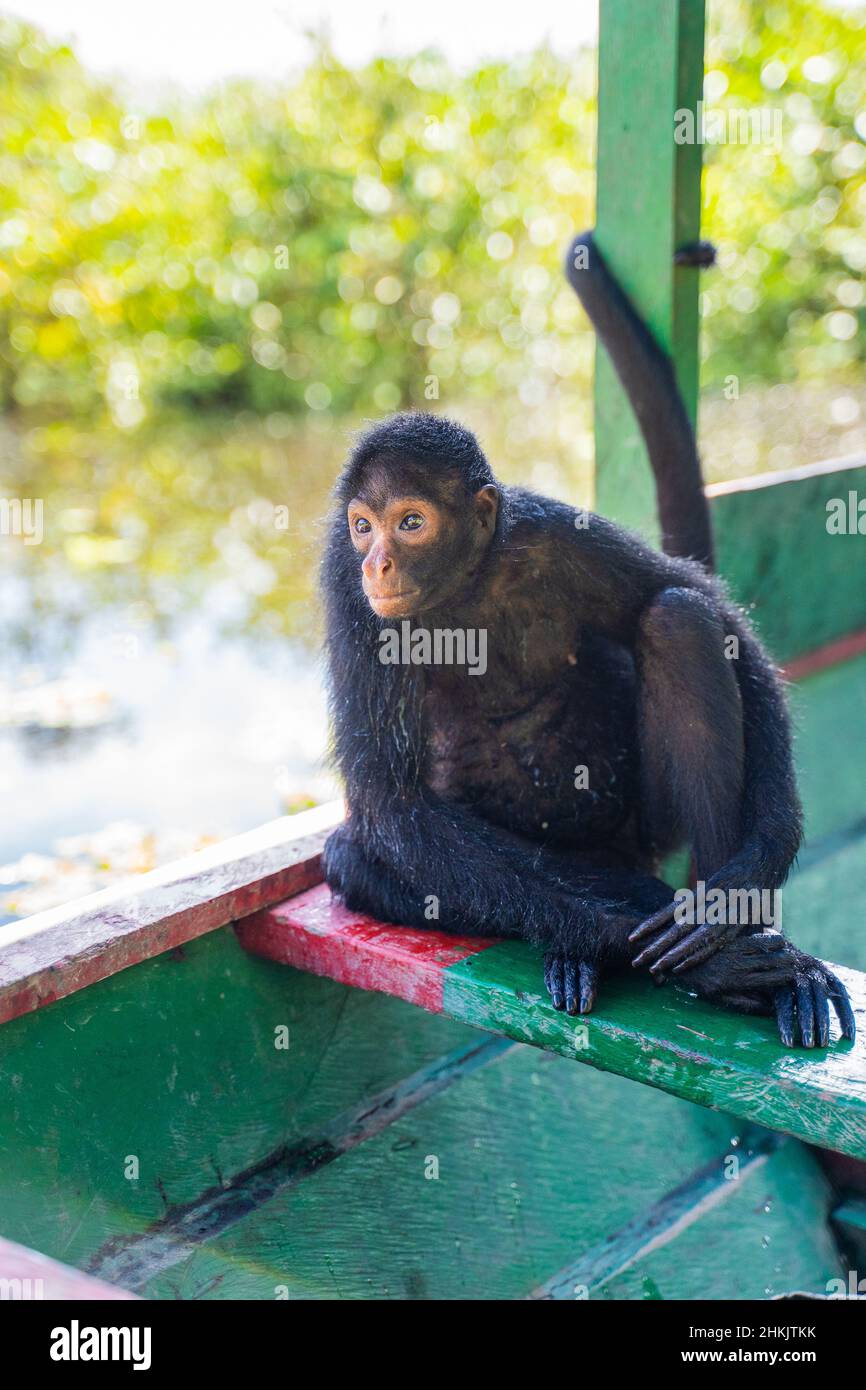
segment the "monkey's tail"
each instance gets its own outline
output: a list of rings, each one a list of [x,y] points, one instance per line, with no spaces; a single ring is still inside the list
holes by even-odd
[[[676,381],[673,367],[611,273],[595,243],[592,231],[579,235],[570,246],[565,263],[566,275],[611,359],[632,406],[646,444],[655,479],[663,549],[670,555],[692,558],[713,569],[713,547],[711,523],[694,432]],[[712,263],[712,250],[702,243],[689,258],[692,263]]]

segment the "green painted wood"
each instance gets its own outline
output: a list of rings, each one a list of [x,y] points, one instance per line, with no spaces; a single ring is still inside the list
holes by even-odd
[[[172,953],[140,965],[0,1028],[0,1233],[71,1264],[81,1264],[109,1239],[134,1233],[163,1216],[168,1205],[187,1202],[317,1127],[337,1112],[478,1035],[443,1018],[419,1012],[397,1000],[346,989],[322,978],[291,972],[247,955],[229,930],[220,930]],[[289,1050],[274,1048],[275,1028],[289,1027]],[[139,1159],[140,1178],[128,1181],[124,1170],[128,1155]]]
[[[850,1292],[855,1292],[861,1297],[866,1296],[866,1196],[850,1196],[840,1205],[835,1208],[832,1214],[833,1224],[846,1257],[854,1262],[856,1274]]]
[[[594,1244],[728,1146],[737,1128],[728,1120],[617,1078],[574,1068],[549,1054],[522,1048],[399,1120],[390,1129],[271,1202],[146,1286],[147,1297],[273,1299],[281,1288],[293,1298],[521,1298],[583,1246]],[[431,1158],[438,1160],[439,1179],[426,1178]],[[694,1269],[694,1297],[699,1297],[703,1272]]]
[[[479,1069],[496,1064],[520,1045],[500,1037],[475,1032],[471,1042],[442,1056],[396,1083],[337,1115],[313,1133],[288,1146],[282,1146],[273,1156],[242,1174],[226,1188],[205,1194],[200,1200],[181,1208],[175,1208],[135,1240],[112,1244],[100,1250],[87,1268],[102,1279],[137,1289],[193,1252],[205,1241],[213,1241],[255,1210],[282,1198],[285,1193],[376,1136],[434,1096],[462,1082]]]
[[[798,866],[782,893],[784,930],[799,946],[818,955],[842,961],[855,969],[866,970],[866,934],[863,930],[863,904],[866,899],[866,796],[861,731],[866,725],[866,656],[817,674],[791,688],[790,696],[797,734],[795,749],[806,819],[806,840]]]
[[[791,687],[790,698],[796,733],[795,752],[798,767],[800,790],[806,814],[807,843],[844,831],[866,820],[866,753],[862,733],[866,726],[866,655],[811,677]],[[842,951],[837,957],[853,965],[859,963]],[[827,954],[835,954],[828,946]]]
[[[698,271],[674,265],[674,252],[699,237],[700,220],[701,145],[674,142],[675,112],[685,107],[695,111],[702,92],[704,0],[604,0],[600,8],[596,238],[612,271],[673,361],[681,390],[693,420],[696,413],[698,372]],[[595,394],[596,506],[606,515],[656,537],[655,489],[636,421],[604,350],[597,353]]]
[[[741,484],[708,488],[715,531],[718,570],[727,579],[737,600],[747,605],[758,628],[777,660],[783,661],[866,626],[866,536],[855,534],[831,534],[827,529],[827,503],[832,499],[846,499],[852,490],[861,498],[866,497],[866,463],[863,459],[796,470],[790,474],[751,479]]]
[[[841,955],[855,969],[866,970],[866,932],[864,928],[864,903],[866,899],[866,832],[856,839],[827,855],[793,877],[782,893],[783,925],[786,934],[806,951],[836,959]]]
[[[845,1274],[828,1226],[831,1191],[813,1156],[799,1144],[787,1143],[760,1165],[743,1168],[741,1180],[728,1182],[723,1200],[708,1208],[699,1220],[639,1256],[629,1268],[599,1287],[596,1296],[618,1300],[656,1299],[761,1300],[796,1291],[827,1294],[829,1281]],[[699,1295],[694,1293],[696,1270],[702,1282]],[[704,1349],[709,1343],[694,1343]]]
[[[858,1020],[857,1043],[838,1042],[838,1024],[834,1023],[830,1048],[811,1052],[782,1048],[774,1020],[748,1017],[711,1006],[689,995],[683,987],[657,988],[647,980],[623,975],[606,979],[595,1012],[581,1020],[553,1011],[542,987],[540,953],[523,943],[508,941],[450,968],[444,977],[444,1008],[451,1016],[631,1078],[839,1152],[866,1159],[866,977],[834,965],[849,988]]]

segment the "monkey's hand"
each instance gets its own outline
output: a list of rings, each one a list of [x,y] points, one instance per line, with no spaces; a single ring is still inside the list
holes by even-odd
[[[599,965],[593,961],[576,959],[551,950],[544,956],[544,982],[556,1010],[564,1010],[571,1015],[589,1013],[595,1004],[600,973]]]
[[[775,873],[774,867],[758,858],[760,851],[747,850],[711,877],[705,885],[706,898],[719,890],[727,895],[727,909],[722,915],[725,921],[696,923],[681,892],[672,901],[634,928],[629,935],[629,943],[640,948],[631,961],[635,968],[647,967],[659,982],[669,974],[678,975],[693,968],[711,957],[743,933],[753,933],[758,926],[773,926],[773,921],[759,921],[759,913],[752,914],[752,894],[758,894],[758,904],[763,905],[762,890],[757,885],[781,884],[786,872]],[[749,903],[745,914],[740,913],[744,899]]]
[[[792,947],[795,957],[794,981],[775,992],[774,1001],[781,1041],[788,1047],[796,1046],[798,1032],[801,1046],[807,1048],[828,1046],[830,1030],[830,1002],[838,1018],[843,1038],[854,1041],[856,1034],[856,1022],[847,989],[822,961]]]

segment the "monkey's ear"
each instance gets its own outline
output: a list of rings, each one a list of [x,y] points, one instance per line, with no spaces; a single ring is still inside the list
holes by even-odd
[[[499,490],[493,483],[484,486],[475,493],[474,498],[477,517],[482,528],[493,530],[495,526],[499,507]]]

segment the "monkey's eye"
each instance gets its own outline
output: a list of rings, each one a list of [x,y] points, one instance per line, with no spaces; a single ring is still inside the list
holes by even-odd
[[[353,525],[354,529],[357,534],[368,534],[371,530],[371,524],[365,517],[358,517],[354,520]]]
[[[424,524],[424,517],[417,513],[409,513],[402,519],[399,529],[410,531],[417,530]]]

